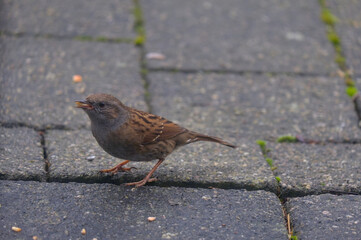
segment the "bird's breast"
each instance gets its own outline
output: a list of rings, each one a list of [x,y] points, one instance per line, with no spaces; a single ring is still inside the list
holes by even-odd
[[[92,126],[92,131],[93,135],[100,146],[109,154],[115,157],[128,160],[135,161],[147,161],[143,159],[136,160],[139,156],[141,145],[134,143],[130,137],[129,139],[129,134],[125,133],[120,128],[118,131],[114,131],[104,128],[93,128]]]

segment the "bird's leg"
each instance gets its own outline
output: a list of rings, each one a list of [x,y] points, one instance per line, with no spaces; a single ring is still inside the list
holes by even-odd
[[[144,185],[148,182],[152,182],[156,181],[156,178],[150,178],[152,175],[164,160],[165,159],[161,158],[152,169],[146,176],[143,180],[137,182],[127,183],[124,185],[129,186],[135,185],[135,187],[139,187]]]
[[[125,171],[123,172],[131,171],[132,168],[136,169],[134,168],[136,167],[125,168],[121,167],[123,166],[129,162],[131,161],[127,160],[126,160],[112,168],[108,169],[99,170],[101,171],[99,172],[105,173],[109,173],[109,172],[113,174],[117,173],[119,171]]]

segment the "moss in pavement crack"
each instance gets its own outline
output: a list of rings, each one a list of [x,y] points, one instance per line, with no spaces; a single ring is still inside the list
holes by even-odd
[[[260,147],[263,155],[266,156],[267,154],[268,148],[267,150],[266,143],[264,140],[257,140],[256,142]]]
[[[339,73],[342,78],[343,78],[346,85],[346,89],[345,90],[347,95],[352,98],[356,95],[358,91],[353,80],[349,70],[347,66],[346,59],[342,49],[341,40],[340,36],[337,34],[335,26],[339,20],[330,10],[327,6],[326,0],[319,0],[321,8],[321,12],[320,17],[326,26],[326,31],[328,40],[332,45],[334,49],[335,53],[335,62],[338,66],[340,70]]]
[[[132,43],[132,39],[122,38],[110,38],[103,36],[98,36],[96,37],[84,35],[80,35],[73,38],[73,39],[78,41],[93,42],[98,42],[115,43]]]
[[[287,200],[281,197],[281,186],[280,181],[281,183],[281,178],[278,176],[276,176],[274,170],[278,168],[273,165],[273,161],[269,153],[271,150],[267,148],[267,146],[266,141],[262,140],[258,140],[255,142],[259,145],[262,152],[263,156],[270,167],[271,170],[278,185],[277,195],[280,201],[284,215],[285,224],[287,225],[288,238],[293,240],[297,240],[297,236],[293,233],[293,229],[291,225],[291,221],[289,213],[287,213],[286,202]]]
[[[267,162],[270,167],[271,170],[274,174],[274,170],[278,169],[277,168],[277,167],[273,165],[273,161],[272,158],[270,158],[268,154],[270,151],[271,150],[267,148],[267,145],[265,141],[263,140],[257,140],[256,142],[260,147],[262,153],[264,157],[266,162]],[[277,176],[276,176],[275,177],[276,180],[279,184],[281,180],[281,178]]]
[[[280,143],[285,143],[285,142],[289,143],[293,143],[298,142],[298,140],[295,136],[291,136],[285,135],[286,136],[282,136],[277,139],[277,142]]]
[[[144,24],[143,12],[142,11],[139,0],[133,0],[134,4],[134,8],[133,12],[134,16],[134,30],[136,31],[137,35],[135,39],[134,40],[134,44],[137,46],[142,46],[145,44],[146,38],[146,34]]]

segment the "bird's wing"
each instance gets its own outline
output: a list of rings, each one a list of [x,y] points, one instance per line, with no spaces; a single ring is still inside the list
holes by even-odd
[[[178,135],[187,131],[188,130],[162,117],[148,113],[133,109],[132,110],[132,119],[135,124],[139,126],[142,125],[141,129],[142,129],[140,133],[142,133],[144,137],[143,138],[142,145],[151,144],[172,138]]]

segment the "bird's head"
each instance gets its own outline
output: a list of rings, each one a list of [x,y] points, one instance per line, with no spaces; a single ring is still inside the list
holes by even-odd
[[[101,125],[112,125],[116,123],[124,121],[127,117],[127,113],[126,108],[118,99],[111,95],[102,93],[97,94],[91,94],[84,100],[75,101],[76,107],[84,110],[87,114],[91,120],[92,124]]]

